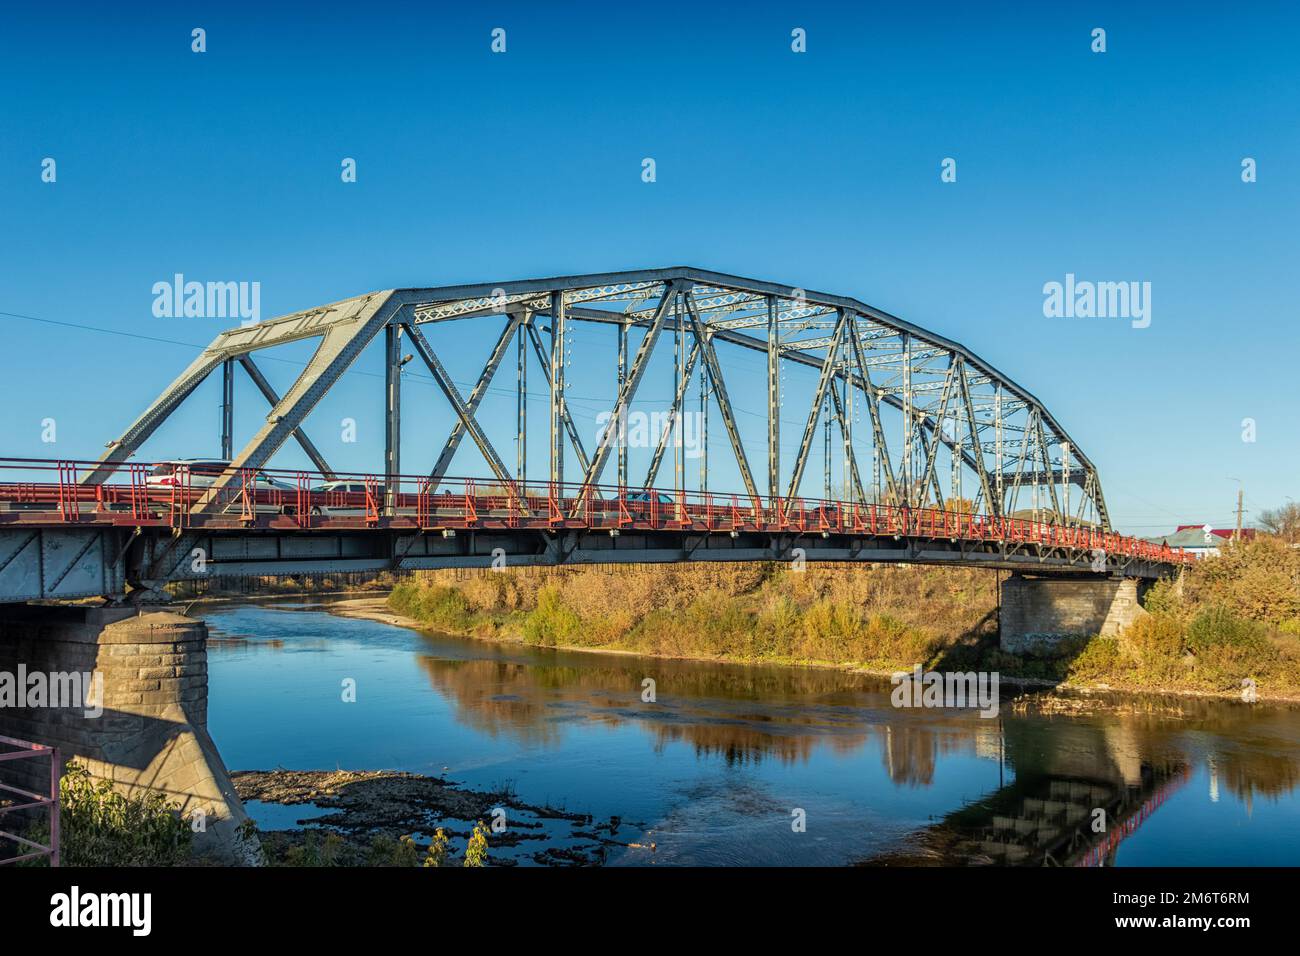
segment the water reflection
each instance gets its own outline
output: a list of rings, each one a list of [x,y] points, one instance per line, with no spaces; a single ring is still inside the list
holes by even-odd
[[[383,766],[427,772],[451,763],[469,782],[511,779],[527,800],[557,800],[584,812],[637,815],[660,841],[656,862],[1068,865],[1143,863],[1295,862],[1300,856],[1300,709],[1199,699],[1090,697],[1063,713],[1042,708],[1038,694],[1012,700],[1004,684],[1000,718],[984,720],[973,711],[901,710],[890,705],[888,680],[828,670],[730,666],[527,648],[410,632],[370,622],[343,621],[310,610],[288,615],[241,608],[211,622],[240,636],[212,644],[212,674],[252,712],[236,717],[231,709],[215,734],[232,767],[251,767],[238,754],[256,726],[258,762],[294,767]],[[278,746],[263,738],[276,723],[275,700],[251,686],[278,669],[267,665],[266,651],[296,658],[285,679],[328,689],[363,664],[386,689],[362,725],[341,715],[334,701],[305,690],[292,702],[307,713]],[[809,834],[791,833],[790,808],[808,808]],[[641,701],[644,678],[655,680],[656,701]],[[214,693],[214,725],[224,704]]]

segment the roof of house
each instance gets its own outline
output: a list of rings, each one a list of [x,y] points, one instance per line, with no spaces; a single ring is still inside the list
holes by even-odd
[[[1172,534],[1150,537],[1143,539],[1149,543],[1177,548],[1196,548],[1217,547],[1225,544],[1231,539],[1231,532],[1224,533],[1211,530],[1211,541],[1207,542],[1203,526],[1183,526]]]
[[[1217,536],[1225,538],[1231,538],[1236,532],[1236,528],[1230,528],[1226,529],[1212,529],[1211,533]],[[1240,533],[1243,540],[1252,540],[1257,533],[1257,529],[1253,528],[1242,528]],[[1175,533],[1190,529],[1193,529],[1199,532],[1203,531],[1204,525],[1190,524],[1178,525]]]

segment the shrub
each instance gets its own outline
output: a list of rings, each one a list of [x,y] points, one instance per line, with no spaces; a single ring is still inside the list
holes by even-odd
[[[109,781],[93,779],[86,767],[70,761],[60,782],[60,863],[65,866],[172,866],[188,860],[191,852],[192,829],[178,809],[157,792],[128,796],[117,792]],[[48,842],[48,822],[37,826],[37,842]]]
[[[1177,617],[1165,613],[1143,614],[1122,632],[1118,645],[1129,655],[1145,665],[1166,663],[1178,659],[1183,653],[1183,629]]]
[[[428,848],[423,864],[424,867],[440,867],[444,865],[450,854],[450,845],[449,840],[443,828],[438,828],[435,833]]]
[[[486,865],[488,848],[487,835],[487,828],[481,820],[476,823],[466,848],[463,867],[482,867]]]
[[[539,592],[536,608],[526,617],[524,624],[524,640],[532,644],[555,645],[576,637],[581,632],[581,622],[576,613],[564,603],[559,588],[549,584]]]
[[[1197,613],[1188,624],[1186,638],[1188,647],[1196,654],[1201,655],[1211,648],[1224,646],[1257,652],[1267,645],[1264,627],[1256,622],[1240,616],[1225,607],[1216,605],[1204,609]]]
[[[1119,640],[1112,636],[1095,636],[1087,641],[1074,659],[1068,666],[1068,678],[1075,680],[1104,680],[1115,676],[1122,669],[1123,663]]]

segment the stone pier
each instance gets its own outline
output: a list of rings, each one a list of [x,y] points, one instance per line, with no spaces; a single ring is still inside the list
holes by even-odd
[[[1141,590],[1137,579],[1049,577],[1036,577],[1014,574],[1002,584],[1000,612],[1000,648],[1010,653],[1050,653],[1065,640],[1084,636],[1116,634],[1145,612],[1140,604]]]
[[[260,848],[240,835],[240,826],[248,819],[220,756],[207,731],[206,624],[173,612],[75,606],[0,605],[0,674],[102,674],[101,692],[93,691],[90,706],[53,707],[49,699],[41,706],[16,707],[0,701],[0,734],[59,747],[63,760],[74,759],[87,767],[93,777],[108,780],[122,793],[161,792],[188,819],[203,818],[205,829],[194,834],[194,852],[226,863],[253,864],[260,861]],[[18,771],[44,774],[44,788],[48,788],[48,763],[41,761],[42,766]],[[37,761],[14,761],[8,766],[17,768]],[[18,703],[33,703],[30,693]]]

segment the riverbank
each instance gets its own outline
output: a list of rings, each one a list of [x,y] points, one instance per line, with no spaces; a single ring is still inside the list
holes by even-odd
[[[1108,698],[1113,694],[1141,697],[1161,695],[1212,700],[1241,700],[1241,693],[1235,690],[1215,691],[1183,687],[1115,684],[1099,681],[1063,680],[1000,674],[1001,684],[1029,690],[1053,690],[1076,696],[1066,698],[1056,695],[1020,701],[1019,712],[1066,713],[1077,716],[1086,712],[1116,712],[1131,709],[1129,705]],[[392,610],[388,598],[364,597],[332,602],[326,609],[337,616],[369,621],[416,630],[428,631],[509,645],[531,646],[521,634],[498,633],[489,637],[467,632],[458,633],[441,628],[432,628],[424,622]],[[824,669],[886,679],[909,667],[884,668],[814,660],[770,660],[757,661],[711,656],[674,656],[650,654],[623,649],[586,646],[558,646],[561,651],[635,657],[700,663],[761,664],[773,666]],[[1300,703],[1299,689],[1293,692],[1263,691],[1257,699],[1278,703]],[[1142,713],[1152,713],[1150,705],[1141,705]]]
[[[383,604],[376,598],[339,602],[335,612],[451,634],[567,650],[633,654],[668,659],[831,668],[885,676],[920,665],[930,670],[998,672],[1006,683],[1085,690],[1160,693],[1242,699],[1244,689],[1260,700],[1298,701],[1300,692],[1300,555],[1264,540],[1194,568],[1180,589],[1163,581],[1146,600],[1151,612],[1119,636],[1082,638],[1065,644],[1051,656],[1026,657],[1001,652],[997,639],[997,576],[973,569],[875,566],[810,566],[801,573],[778,565],[544,569],[430,572],[397,584]]]

